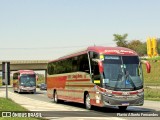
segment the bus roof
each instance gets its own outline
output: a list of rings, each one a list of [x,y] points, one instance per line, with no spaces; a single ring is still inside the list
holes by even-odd
[[[19,72],[21,74],[34,74],[36,73],[32,70],[20,70],[16,71]]]
[[[91,51],[96,52],[100,54],[113,55],[129,56],[138,56],[138,54],[134,51],[130,49],[122,47],[111,47],[97,46],[92,46],[88,47],[84,49],[78,51],[64,56],[52,61],[49,62],[57,61],[72,57],[87,53],[87,52]]]

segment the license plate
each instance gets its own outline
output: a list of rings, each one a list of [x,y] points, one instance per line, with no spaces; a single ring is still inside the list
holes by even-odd
[[[122,103],[122,106],[128,106],[130,104],[128,103]]]

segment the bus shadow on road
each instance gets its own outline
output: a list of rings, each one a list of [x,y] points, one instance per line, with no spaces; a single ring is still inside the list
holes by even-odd
[[[122,111],[119,109],[118,108],[118,107],[111,106],[103,107],[92,106],[92,107],[91,111],[105,113],[134,113],[149,112],[153,112],[156,110],[148,108],[137,107],[135,106],[136,107],[130,106],[126,109],[128,110]],[[63,101],[65,102],[60,102],[59,104],[66,106],[71,106],[72,107],[85,109],[85,105],[84,104],[71,102]]]
[[[20,93],[16,92],[14,93],[21,94],[34,94],[32,95],[37,94],[43,94],[45,93],[39,92],[34,93],[30,92],[22,92]]]

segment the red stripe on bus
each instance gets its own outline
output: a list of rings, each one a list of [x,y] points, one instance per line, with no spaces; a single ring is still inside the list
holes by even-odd
[[[68,87],[94,87],[94,85],[65,85]]]
[[[56,89],[59,91],[72,92],[85,92],[81,90],[70,90],[60,89]]]
[[[68,96],[66,96],[58,95],[58,99],[67,100],[68,101],[72,101],[80,103],[83,103],[83,98],[76,98]]]
[[[47,88],[52,88],[53,86],[57,88],[65,88],[67,77],[68,76],[60,76],[56,77],[48,77],[47,80]]]
[[[77,98],[66,96],[58,95],[58,98],[64,100],[76,102],[80,103],[84,103],[84,99],[82,98]],[[101,101],[99,102],[101,103],[96,103],[96,100],[94,99],[90,99],[90,101],[91,105],[100,106],[101,107],[103,105]]]
[[[72,92],[77,92],[84,93],[84,90],[70,90],[60,89],[56,89],[59,91]],[[92,93],[96,94],[96,91],[89,91],[87,92]]]
[[[120,91],[112,91],[112,94],[121,95],[122,95],[122,92]]]
[[[67,82],[79,82],[90,81],[90,79],[82,79],[78,80],[74,79],[75,80],[67,80]]]
[[[138,91],[132,91],[134,92],[130,92],[130,94],[138,94]]]
[[[98,86],[97,87],[100,92],[106,92],[106,89],[102,88]]]

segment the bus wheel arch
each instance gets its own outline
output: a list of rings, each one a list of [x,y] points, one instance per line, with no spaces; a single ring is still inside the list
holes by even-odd
[[[56,103],[63,103],[63,100],[62,100],[58,98],[58,94],[56,89],[54,89],[53,94],[53,102]]]
[[[89,110],[90,110],[92,106],[90,102],[90,96],[88,91],[85,91],[84,94],[84,100],[85,108]]]

